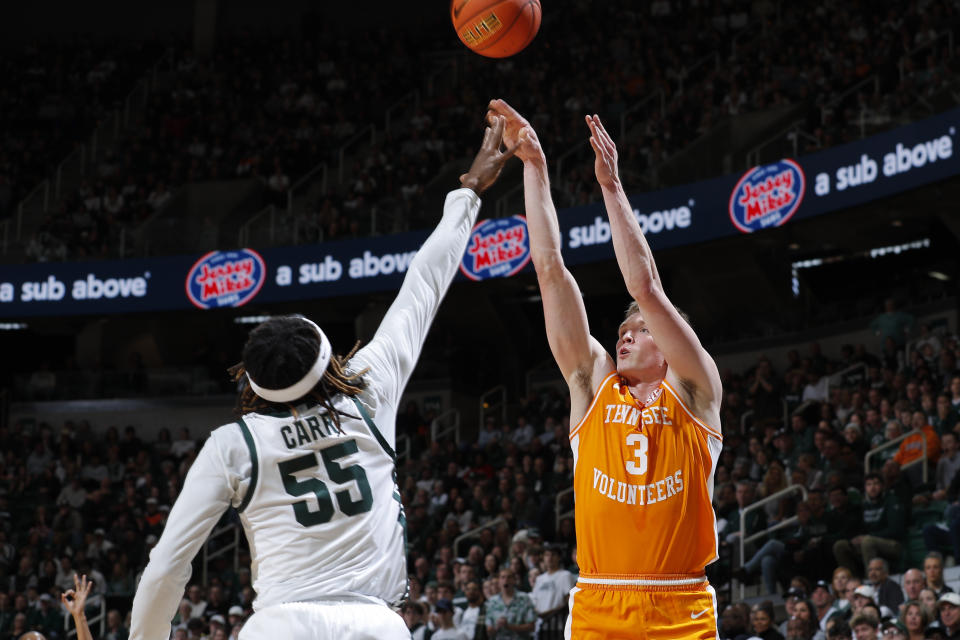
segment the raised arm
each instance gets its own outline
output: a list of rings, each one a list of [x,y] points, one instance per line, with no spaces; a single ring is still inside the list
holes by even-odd
[[[524,163],[524,194],[527,224],[530,238],[531,256],[537,276],[542,299],[548,343],[559,367],[571,390],[571,425],[575,425],[587,407],[597,383],[616,368],[612,359],[597,341],[591,337],[586,312],[580,291],[572,275],[565,266],[561,252],[562,242],[556,211],[550,192],[549,177],[544,153],[534,130],[524,118],[503,100],[493,100],[490,104],[490,111],[506,118],[505,142],[517,145],[517,155]]]
[[[76,587],[61,594],[61,601],[65,609],[72,615],[75,625],[77,640],[92,640],[92,635],[89,626],[85,617],[85,603],[93,585],[92,582],[88,581],[85,574],[80,579],[75,573],[73,577],[75,586]]]
[[[611,234],[616,258],[629,294],[635,300],[648,327],[668,365],[668,378],[702,416],[707,419],[718,410],[722,394],[719,373],[713,360],[705,350],[689,324],[684,320],[665,294],[651,250],[640,228],[618,176],[616,146],[595,114],[585,117],[591,133],[590,142],[595,152],[595,173],[600,185],[611,228]]]
[[[468,172],[459,177],[463,187],[447,194],[441,221],[413,258],[399,292],[370,342],[359,351],[350,365],[354,370],[369,367],[377,373],[370,381],[379,387],[373,390],[379,397],[378,405],[386,410],[390,407],[395,408],[418,359],[429,328],[462,258],[480,207],[479,195],[494,183],[506,161],[513,155],[514,150],[500,151],[505,121],[499,117],[486,129],[483,143]],[[395,438],[390,420],[381,420],[377,423],[392,446]]]

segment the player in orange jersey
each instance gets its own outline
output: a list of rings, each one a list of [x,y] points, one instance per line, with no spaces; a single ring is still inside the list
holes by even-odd
[[[616,147],[597,116],[586,116],[595,155],[595,169],[608,214],[616,258],[632,302],[619,329],[614,359],[590,333],[581,293],[561,257],[561,239],[544,153],[530,124],[503,100],[492,100],[489,112],[506,117],[504,140],[524,162],[525,204],[532,256],[542,296],[548,342],[571,393],[570,439],[575,461],[576,528],[580,577],[571,594],[566,637],[579,639],[628,638],[675,640],[717,638],[716,597],[705,576],[703,567],[717,559],[716,523],[712,507],[713,475],[722,445],[719,411],[722,394],[717,367],[683,317],[665,295],[651,251],[618,178]]]

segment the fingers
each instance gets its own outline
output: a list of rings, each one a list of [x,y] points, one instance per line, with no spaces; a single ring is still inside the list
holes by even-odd
[[[503,115],[507,115],[517,117],[519,117],[519,113],[512,107],[502,99],[492,99],[489,104],[489,108]]]
[[[589,137],[589,141],[596,155],[599,156],[605,155],[599,146],[597,141],[594,136]]]
[[[491,141],[495,146],[492,148],[499,149],[502,143],[504,129],[505,127],[505,118],[501,116],[496,116],[493,120],[491,128],[489,128]]]
[[[492,137],[492,127],[485,127],[484,137],[481,145],[481,149],[489,149],[491,145],[490,141]]]
[[[593,116],[587,115],[585,119],[592,134],[590,141],[595,153],[615,160],[617,155],[616,146],[602,125],[598,116],[594,115]]]
[[[594,114],[593,119],[595,126],[602,134],[604,136],[612,141],[612,139],[606,131],[598,115]]]
[[[594,114],[593,121],[596,131],[600,134],[600,139],[604,144],[604,145],[615,151],[615,144],[611,137],[604,127],[598,115]]]
[[[489,102],[488,108],[512,120],[516,119],[521,121],[526,122],[524,118],[512,107],[502,99],[494,99]]]

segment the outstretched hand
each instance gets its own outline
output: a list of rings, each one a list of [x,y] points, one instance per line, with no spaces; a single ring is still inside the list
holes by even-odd
[[[461,185],[471,189],[479,195],[495,182],[507,160],[516,153],[516,145],[508,146],[507,151],[501,151],[504,137],[505,119],[497,116],[490,119],[490,126],[486,128],[483,142],[467,173],[460,176]]]
[[[616,146],[612,139],[603,126],[597,115],[586,115],[585,119],[591,133],[590,143],[595,153],[595,173],[600,186],[606,188],[614,188],[619,183],[618,168],[618,156]]]
[[[65,608],[75,617],[82,617],[84,614],[84,608],[86,599],[92,589],[93,583],[87,580],[86,574],[80,577],[75,574],[73,575],[75,587],[61,594],[61,600]]]
[[[488,119],[498,116],[505,118],[504,143],[509,147],[516,147],[516,155],[525,163],[532,161],[545,161],[544,153],[540,144],[536,133],[528,121],[524,118],[511,106],[502,99],[492,99],[488,106]]]

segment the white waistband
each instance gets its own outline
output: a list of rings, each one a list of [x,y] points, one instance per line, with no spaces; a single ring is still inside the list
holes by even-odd
[[[315,598],[310,600],[294,601],[289,601],[259,606],[254,606],[255,611],[273,606],[280,607],[307,607],[316,605],[323,606],[330,606],[353,605],[357,604],[379,606],[388,606],[386,602],[373,596],[344,594]]]
[[[669,586],[699,584],[706,581],[705,577],[675,579],[622,579],[600,578],[591,578],[580,576],[577,581],[587,584],[614,585],[649,586],[658,586],[662,585]]]

